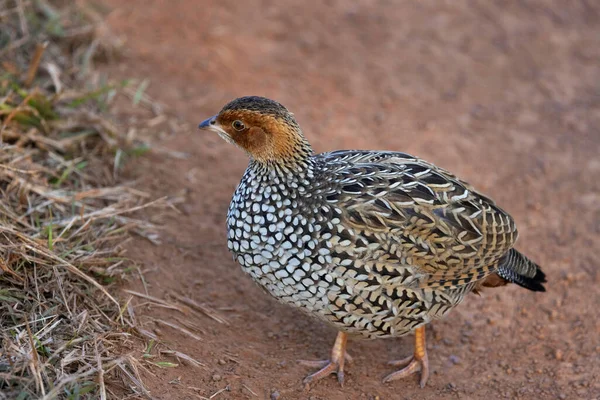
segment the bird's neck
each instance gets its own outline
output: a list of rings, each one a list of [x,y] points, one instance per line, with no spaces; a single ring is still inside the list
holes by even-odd
[[[261,160],[251,157],[248,169],[253,171],[256,175],[267,175],[280,178],[281,182],[294,181],[299,177],[312,177],[315,168],[312,148],[309,142],[302,135],[298,135],[295,139],[293,145],[284,153],[276,157],[265,160]]]
[[[279,160],[272,160],[265,162],[255,160],[251,158],[249,163],[248,170],[253,176],[263,178],[259,180],[265,183],[274,183],[292,187],[307,186],[315,175],[316,166],[312,150],[309,145],[300,152],[296,153],[296,157],[292,157]]]

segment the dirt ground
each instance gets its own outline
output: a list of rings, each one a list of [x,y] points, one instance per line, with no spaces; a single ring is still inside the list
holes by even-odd
[[[318,2],[279,0],[245,1],[103,0],[113,10],[107,19],[115,33],[127,38],[128,55],[112,74],[150,79],[148,93],[189,124],[190,130],[157,136],[155,144],[190,155],[186,160],[155,154],[138,166],[143,186],[155,195],[185,193],[185,202],[165,220],[165,243],[158,247],[140,239],[131,246],[129,254],[144,265],[149,293],[162,299],[179,292],[217,310],[230,324],[194,315],[186,318],[162,308],[137,308],[138,319],[177,349],[207,364],[205,368],[186,366],[155,370],[156,376],[146,382],[153,396],[160,399],[206,399],[225,387],[214,399],[499,399],[600,399],[599,251],[600,233],[600,6],[590,1],[526,1],[494,2],[333,0]],[[354,148],[397,150],[417,155],[458,174],[494,199],[515,217],[521,233],[518,248],[539,263],[548,275],[547,293],[537,294],[512,286],[471,296],[447,318],[428,327],[428,349],[432,374],[425,390],[418,387],[417,377],[382,385],[381,378],[393,370],[385,362],[412,354],[412,336],[388,341],[351,341],[348,349],[355,359],[342,389],[332,376],[305,392],[300,381],[309,371],[295,360],[327,358],[336,331],[266,296],[235,264],[226,247],[225,218],[229,200],[247,164],[246,156],[215,136],[195,130],[196,123],[217,112],[225,102],[242,95],[262,95],[279,100],[292,110],[317,151]],[[196,326],[200,341],[151,321],[155,318]]]

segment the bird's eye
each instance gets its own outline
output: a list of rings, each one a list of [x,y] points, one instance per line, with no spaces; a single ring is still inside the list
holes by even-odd
[[[232,127],[237,131],[241,131],[245,129],[245,125],[239,120],[235,120],[234,122],[233,120]]]

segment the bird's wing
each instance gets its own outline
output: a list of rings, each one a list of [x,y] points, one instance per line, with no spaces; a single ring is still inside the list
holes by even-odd
[[[340,217],[341,226],[347,226],[353,231],[365,233],[385,242],[382,247],[398,254],[387,254],[419,269],[426,277],[420,284],[431,287],[462,285],[482,278],[494,272],[499,259],[514,245],[518,235],[514,220],[490,199],[476,192],[472,186],[444,170],[425,161],[403,153],[358,151],[338,151],[319,155],[324,165],[328,165],[328,191],[324,193],[325,199]]]

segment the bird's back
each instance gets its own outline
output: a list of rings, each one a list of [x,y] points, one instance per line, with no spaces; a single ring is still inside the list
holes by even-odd
[[[339,151],[315,156],[322,168],[324,179],[330,190],[323,195],[329,205],[342,211],[341,224],[356,232],[375,235],[380,238],[383,246],[393,246],[388,256],[401,256],[403,263],[411,265],[427,277],[421,284],[438,285],[443,282],[470,277],[470,281],[476,280],[491,272],[485,268],[491,266],[513,247],[518,235],[514,220],[490,199],[476,192],[472,186],[444,170],[425,161],[403,153],[366,151]]]

